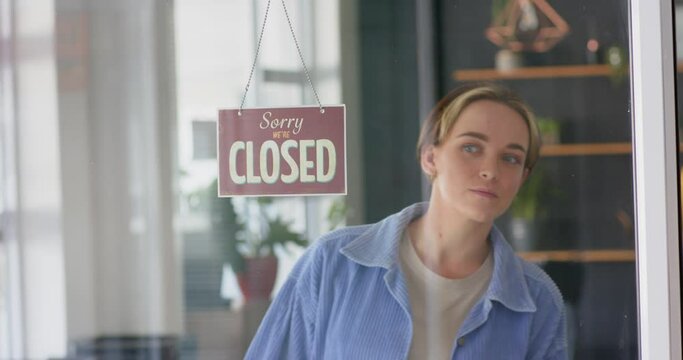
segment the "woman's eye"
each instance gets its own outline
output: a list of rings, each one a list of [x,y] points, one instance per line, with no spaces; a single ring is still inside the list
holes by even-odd
[[[515,155],[504,155],[503,158],[504,161],[511,164],[518,165],[516,164],[521,164],[521,158]]]
[[[463,151],[467,152],[468,153],[474,153],[478,151],[479,149],[479,147],[475,145],[471,144],[467,144],[462,147]]]

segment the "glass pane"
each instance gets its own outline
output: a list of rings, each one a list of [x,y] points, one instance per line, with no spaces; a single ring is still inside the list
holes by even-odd
[[[228,2],[227,1],[176,1],[175,20],[178,102],[180,185],[180,231],[182,235],[186,337],[198,358],[241,358],[269,305],[307,244],[313,242],[324,232],[345,224],[344,197],[312,197],[216,198],[217,163],[215,146],[217,109],[238,107],[244,94],[265,12],[267,1]],[[316,101],[303,69],[280,2],[271,2],[258,60],[246,99],[245,107],[265,107],[311,105]],[[340,102],[338,25],[335,2],[300,1],[287,4],[297,40],[322,101],[332,104]],[[205,149],[213,143],[213,152]]]
[[[565,302],[570,357],[578,359],[613,359],[638,358],[638,339],[634,250],[634,221],[631,144],[630,90],[628,72],[629,54],[628,2],[624,0],[595,2],[494,1],[491,7],[468,1],[439,1],[440,26],[441,84],[444,91],[467,82],[488,80],[501,83],[513,89],[529,102],[537,116],[543,139],[542,157],[509,210],[497,223],[519,255],[541,266],[560,288]],[[538,27],[552,29],[543,34]],[[507,36],[505,31],[512,31],[515,36]]]
[[[123,1],[91,0],[32,2],[0,0],[2,43],[0,89],[12,88],[17,94],[0,93],[0,105],[10,101],[16,109],[1,108],[22,137],[11,147],[13,182],[9,185],[3,162],[9,154],[0,152],[0,185],[13,193],[0,193],[0,215],[11,204],[16,234],[11,251],[0,239],[0,271],[13,270],[12,275],[0,278],[0,352],[21,342],[21,358],[158,358],[209,359],[242,358],[265,314],[299,260],[327,232],[346,225],[373,224],[426,199],[432,184],[425,176],[414,152],[425,111],[454,88],[484,80],[508,86],[526,100],[537,114],[544,144],[539,162],[507,212],[494,222],[519,256],[545,269],[562,292],[570,359],[633,359],[638,353],[630,107],[628,1],[462,0],[407,1],[305,0],[286,2],[299,46],[322,104],[347,104],[349,196],[217,198],[216,124],[218,108],[245,107],[312,105],[317,101],[300,61],[281,3],[273,0],[248,94],[244,95],[268,1],[186,0]],[[329,328],[328,351],[380,351],[377,357],[406,358],[413,310],[401,272],[378,272],[396,265],[396,256],[390,266],[379,264],[376,286],[350,278],[330,277],[331,309],[324,316],[343,314]],[[475,328],[468,338],[445,337],[446,349],[488,348],[521,333],[508,333],[480,347],[469,346],[476,339]],[[367,304],[382,304],[380,309],[357,316],[358,307],[337,311],[357,288]],[[404,321],[401,327],[370,321],[387,310]],[[13,316],[7,299],[21,299],[21,318]],[[358,261],[352,275],[372,272]],[[346,323],[360,322],[377,331],[367,332]],[[404,342],[387,346],[391,333]],[[396,245],[380,239],[379,245],[398,251]],[[0,133],[0,149],[5,150],[7,134]],[[398,292],[389,294],[391,280],[396,280]],[[35,178],[36,168],[52,176]],[[64,310],[47,312],[46,304]],[[380,292],[389,301],[378,302]],[[364,358],[356,352],[347,358]]]

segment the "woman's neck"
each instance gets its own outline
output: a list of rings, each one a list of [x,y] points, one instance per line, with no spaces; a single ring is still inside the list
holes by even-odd
[[[478,270],[488,256],[490,249],[488,238],[492,225],[491,223],[479,223],[465,218],[459,214],[441,209],[437,209],[431,202],[428,210],[424,215],[410,224],[408,230],[411,240],[420,260],[432,271],[446,278],[464,278]]]

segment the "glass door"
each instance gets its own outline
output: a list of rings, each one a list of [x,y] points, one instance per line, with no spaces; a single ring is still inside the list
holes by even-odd
[[[544,268],[563,292],[571,359],[681,359],[680,238],[680,191],[683,163],[679,154],[683,116],[676,114],[676,103],[683,104],[683,91],[674,42],[682,49],[683,0],[522,0],[286,1],[303,53],[323,102],[348,104],[349,197],[315,199],[215,199],[215,110],[237,105],[243,94],[267,0],[37,1],[0,0],[0,358],[75,358],[99,356],[192,359],[241,357],[273,296],[305,248],[290,240],[270,253],[268,288],[256,298],[247,299],[238,279],[245,244],[260,235],[264,221],[280,226],[290,239],[315,241],[320,234],[340,225],[375,222],[423,198],[428,179],[423,179],[413,151],[421,120],[437,99],[459,85],[482,81],[497,82],[518,92],[537,113],[545,140],[541,160],[508,213],[496,223],[521,257]],[[262,52],[246,106],[299,105],[313,102],[279,1],[273,1]]]

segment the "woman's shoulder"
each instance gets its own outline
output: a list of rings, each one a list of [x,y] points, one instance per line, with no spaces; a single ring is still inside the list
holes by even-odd
[[[425,204],[416,204],[405,209],[398,213],[392,214],[377,222],[367,224],[347,226],[326,233],[313,243],[306,252],[304,262],[316,269],[320,270],[324,268],[339,270],[343,267],[355,270],[357,266],[378,267],[386,266],[390,260],[396,245],[407,223],[419,213],[424,210]]]
[[[317,242],[323,246],[330,246],[330,243],[335,243],[346,242],[351,241],[367,231],[373,224],[364,224],[360,225],[354,225],[338,228],[327,233],[321,236]]]
[[[364,224],[362,225],[345,226],[331,231],[324,234],[314,242],[309,250],[319,254],[331,254],[338,253],[340,249],[356,239],[367,231],[373,224]]]
[[[523,302],[533,308],[534,305],[554,308],[554,310],[560,310],[564,308],[564,303],[562,295],[558,287],[549,275],[536,264],[519,257],[505,239],[498,229],[494,228],[492,233],[492,237],[494,245],[494,250],[497,255],[496,260],[501,262],[499,270],[498,268],[499,280],[508,284],[498,284],[509,291],[505,293],[511,297],[515,294],[523,297]]]
[[[343,260],[344,258],[341,253],[341,249],[369,230],[371,224],[365,225],[347,226],[333,230],[324,234],[311,244],[300,261],[306,268],[322,266],[328,267],[337,261]]]
[[[547,303],[551,304],[561,310],[564,306],[563,297],[560,290],[550,276],[536,264],[532,263],[518,257],[518,260],[521,264],[531,296],[535,298],[536,302],[542,299],[545,299]]]

